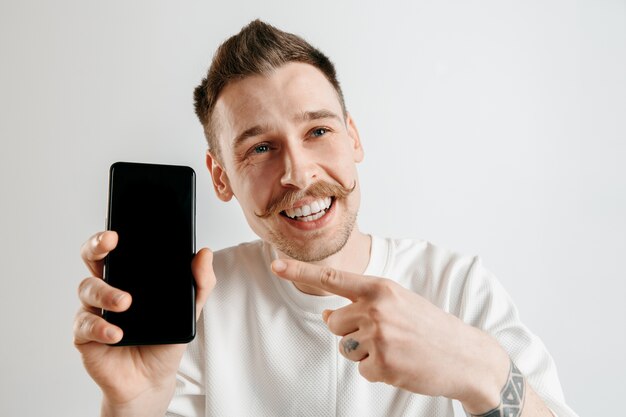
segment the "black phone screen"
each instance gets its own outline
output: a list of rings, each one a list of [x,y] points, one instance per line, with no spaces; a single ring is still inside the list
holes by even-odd
[[[113,286],[128,292],[132,297],[132,304],[126,312],[117,313],[103,310],[103,318],[124,330],[123,339],[116,345],[131,345],[177,343],[189,342],[195,335],[195,286],[191,268],[191,262],[195,252],[195,173],[191,167],[123,162],[116,162],[110,169],[107,229],[116,231],[119,237],[117,246],[105,259],[104,280]]]

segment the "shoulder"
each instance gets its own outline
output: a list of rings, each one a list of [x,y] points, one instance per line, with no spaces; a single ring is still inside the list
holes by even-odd
[[[439,280],[445,277],[455,277],[459,278],[467,276],[473,268],[480,264],[480,260],[477,256],[464,254],[435,244],[426,240],[412,239],[373,238],[385,242],[379,246],[387,247],[388,257],[388,267],[394,271],[408,274],[413,277]]]
[[[262,280],[269,271],[270,253],[267,245],[261,240],[250,241],[243,243],[214,252],[213,267],[217,280],[218,286],[223,288],[227,286],[238,285],[247,283],[249,284],[254,280]]]
[[[378,242],[375,246],[387,251],[387,259],[383,276],[393,279],[405,287],[418,293],[439,307],[458,316],[460,304],[466,293],[474,287],[490,283],[492,279],[484,269],[481,260],[478,256],[464,254],[433,243],[425,240],[417,239],[404,239],[382,238],[373,237],[373,242]]]
[[[214,268],[219,267],[227,267],[249,262],[258,262],[263,260],[266,248],[264,242],[261,240],[256,240],[254,241],[246,242],[230,247],[224,248],[214,252]]]
[[[386,239],[389,247],[389,273],[402,285],[420,294],[439,307],[473,325],[481,328],[496,327],[495,322],[506,316],[508,320],[517,317],[517,312],[511,298],[492,272],[485,268],[480,256],[463,254],[423,240],[407,239]]]

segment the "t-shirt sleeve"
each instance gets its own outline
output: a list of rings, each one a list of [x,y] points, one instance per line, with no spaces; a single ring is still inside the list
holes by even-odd
[[[542,341],[527,328],[520,320],[518,311],[509,295],[493,274],[483,267],[480,258],[476,257],[469,269],[463,288],[459,305],[458,317],[468,324],[482,329],[496,338],[525,376],[528,382],[543,399],[555,415],[559,417],[574,417],[578,416],[565,404],[564,397],[554,361]]]

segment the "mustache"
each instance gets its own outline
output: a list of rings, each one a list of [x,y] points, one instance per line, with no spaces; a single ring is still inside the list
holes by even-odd
[[[264,211],[260,213],[255,213],[256,217],[266,218],[274,214],[290,208],[298,201],[306,197],[320,198],[329,197],[334,197],[338,199],[345,198],[355,190],[357,184],[355,179],[353,186],[349,188],[337,184],[333,184],[323,181],[318,181],[305,190],[293,191],[288,191],[271,199]]]

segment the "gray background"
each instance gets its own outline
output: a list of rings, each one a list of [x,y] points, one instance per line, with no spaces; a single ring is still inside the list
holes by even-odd
[[[344,2],[140,1],[1,1],[0,6],[0,331],[0,414],[84,416],[98,413],[99,392],[82,367],[70,334],[77,305],[76,286],[87,274],[78,257],[80,244],[104,224],[108,166],[119,159],[191,165],[198,173],[198,244],[217,249],[253,238],[235,201],[224,205],[214,197],[204,165],[204,138],[192,109],[192,91],[206,71],[215,46],[256,16],[304,36],[336,62],[348,105],[359,127],[367,156],[360,168],[364,196],[359,220],[362,230],[381,235],[422,238],[467,254],[480,254],[516,300],[524,321],[541,336],[555,358],[568,402],[582,416],[613,415],[625,387],[624,277],[622,262],[626,248],[626,3],[622,1],[480,1]]]

